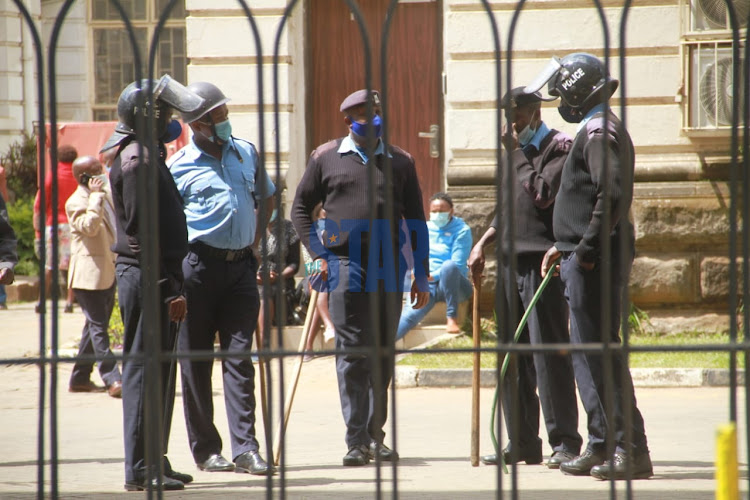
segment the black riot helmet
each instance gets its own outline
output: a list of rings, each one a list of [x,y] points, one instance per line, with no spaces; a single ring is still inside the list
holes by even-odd
[[[189,124],[199,119],[230,100],[224,94],[217,86],[209,82],[196,82],[191,84],[187,87],[190,91],[203,98],[205,102],[198,108],[191,111],[182,112],[182,118],[185,123]]]
[[[144,79],[139,82],[133,82],[123,89],[118,101],[117,111],[119,120],[114,133],[103,147],[101,153],[118,145],[127,137],[135,135],[137,122],[140,116],[147,119],[152,112],[156,121],[155,136],[160,139],[167,135],[167,128],[171,121],[172,107],[182,112],[194,111],[203,105],[204,100],[168,75],[164,75],[158,80],[150,80]],[[150,100],[147,94],[150,86],[152,94]]]
[[[609,99],[618,87],[619,82],[608,74],[602,61],[593,55],[585,53],[572,53],[560,59],[554,58],[532,83],[524,89],[528,92],[538,91],[546,82],[548,86],[548,93],[553,96],[559,96],[562,102],[559,108],[560,113],[567,122],[579,122],[588,111],[596,105]]]

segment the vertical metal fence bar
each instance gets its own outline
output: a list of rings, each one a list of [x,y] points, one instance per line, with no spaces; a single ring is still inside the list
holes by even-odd
[[[502,279],[510,289],[517,275],[518,256],[516,250],[516,225],[515,194],[517,178],[516,172],[512,165],[512,152],[506,147],[502,181],[504,192],[504,200],[496,200],[498,214],[503,214],[510,229],[503,233],[497,247],[501,249],[505,248],[503,241],[507,233],[507,261],[503,269],[498,268],[498,280]],[[515,40],[516,28],[526,1],[519,0],[514,10],[507,38],[506,79],[506,93],[509,97],[514,86],[512,80],[513,44]],[[502,338],[509,344],[514,343],[513,333],[519,320],[519,294],[507,292],[503,300],[507,301],[509,310],[505,324],[506,330]],[[526,354],[510,354],[510,389],[512,401],[519,401],[520,390],[519,385],[519,357]],[[500,412],[500,416],[509,411],[512,428],[508,430],[511,436],[520,436],[520,405],[514,404],[509,408]],[[517,463],[511,465],[511,498],[515,500],[519,496]],[[515,108],[509,105],[503,114],[506,118],[507,134],[512,135],[515,118]],[[498,93],[496,105],[500,108],[502,96]],[[520,442],[517,441],[515,446],[520,454]],[[509,437],[508,442],[513,446],[513,439]],[[498,123],[499,134],[503,130]],[[499,51],[495,56],[500,59]],[[496,182],[501,182],[499,175]],[[502,399],[499,403],[502,409]],[[500,448],[497,453],[503,453]]]
[[[740,208],[738,197],[738,185],[740,181],[737,158],[738,136],[738,110],[739,104],[735,98],[732,108],[732,120],[730,148],[731,153],[730,174],[730,197],[729,220],[730,225],[729,246],[729,294],[728,303],[730,321],[729,330],[729,342],[733,347],[737,342],[737,325],[736,320],[738,283],[737,278],[738,238],[738,227],[737,212]],[[739,27],[735,10],[732,2],[725,0],[732,30],[732,76],[733,88],[737,88],[740,77]],[[729,417],[731,422],[737,422],[737,353],[734,349],[729,352]]]
[[[57,499],[59,494],[58,489],[58,444],[57,383],[59,352],[58,298],[59,294],[59,250],[57,213],[58,209],[58,155],[57,124],[56,61],[57,44],[64,20],[74,0],[65,0],[55,20],[50,39],[48,61],[48,82],[50,99],[49,103],[51,140],[51,168],[52,182],[51,203],[53,214],[51,228],[52,254],[51,258],[52,266],[51,293],[52,305],[50,312],[51,316],[51,343],[52,353],[50,365],[50,462],[51,498]],[[40,314],[46,314],[44,290],[40,290]],[[42,229],[42,242],[44,242],[46,228],[44,222],[39,225]],[[40,102],[40,107],[45,104]]]
[[[633,259],[633,249],[628,237],[635,228],[631,228],[630,213],[621,212],[619,216],[620,223],[626,225],[627,230],[620,233],[618,253],[621,257],[620,273],[624,284],[620,307],[620,327],[622,334],[622,359],[619,376],[621,381],[630,379],[630,335],[628,318],[630,309],[630,299],[628,288],[631,263]],[[619,42],[620,100],[620,120],[624,129],[628,131],[627,114],[627,70],[626,66],[627,24],[633,0],[626,0],[623,7],[619,31]],[[632,384],[621,385],[622,389],[623,423],[625,434],[625,442],[629,452],[632,448],[633,436],[634,389]],[[622,196],[632,204],[634,185],[634,171],[628,168],[621,171],[623,191]],[[631,499],[633,495],[631,478],[632,474],[632,462],[629,462],[626,480],[626,498]],[[620,163],[624,164],[625,150],[620,150]]]
[[[388,124],[389,98],[387,73],[389,33],[399,0],[390,0],[382,28],[380,51],[380,93],[382,109],[381,113],[386,126],[384,130],[382,140],[386,148],[390,143]],[[393,207],[393,191],[391,187],[393,183],[393,169],[390,157],[386,154],[384,160],[385,208],[384,217],[388,224],[388,229],[391,235],[397,234],[392,226],[394,214]],[[392,389],[390,393],[391,430],[393,435],[392,442],[394,449],[398,450],[397,441],[397,413],[395,393],[395,361],[391,367]],[[392,483],[392,498],[398,499],[398,474],[396,461],[391,461],[391,468],[393,476]],[[390,325],[393,317],[401,311],[395,311],[393,301],[386,300],[385,307],[385,324]],[[378,350],[377,356],[385,356],[389,359],[394,359],[395,342],[389,342],[382,350]],[[399,262],[394,262],[395,267],[393,271],[398,283],[400,277]],[[380,470],[381,462],[378,452],[375,457],[377,468],[378,479],[380,479]],[[399,290],[403,285],[404,280],[400,279]],[[375,362],[376,370],[379,370],[380,363]],[[381,380],[380,376],[375,380]],[[398,242],[394,243],[398,247]]]
[[[280,131],[279,102],[280,98],[279,91],[279,55],[281,44],[281,37],[288,20],[299,0],[290,0],[285,8],[274,38],[273,55],[273,106],[274,130],[275,165],[275,170],[278,188],[280,184],[281,174],[281,147],[279,129]],[[284,435],[278,444],[281,448],[279,469],[280,477],[279,485],[281,500],[286,499],[286,439]],[[279,404],[281,421],[284,421],[285,396],[284,391],[284,372],[283,365],[284,359],[282,355],[279,359],[279,381],[280,393]],[[279,322],[277,333],[277,344],[280,350],[285,350],[283,328]],[[273,459],[275,451],[272,447],[273,440],[271,434],[266,432],[267,450],[268,456]],[[270,362],[265,364],[267,386],[271,378]],[[272,498],[272,484],[269,477],[267,485],[267,499]],[[273,399],[269,397],[269,407],[268,414],[272,416],[271,403]],[[279,189],[277,188],[277,203],[281,200]],[[264,338],[264,350],[269,345]],[[272,395],[272,390],[267,392]],[[284,434],[286,429],[282,427]],[[305,332],[303,327],[302,336]]]
[[[748,152],[750,148],[750,98],[750,31],[746,31],[744,42],[744,59],[742,65],[742,94],[740,104],[742,108],[742,153],[743,191],[743,233],[742,290],[741,314],[736,315],[742,319],[743,333],[745,372],[744,382],[745,412],[745,429],[746,463],[750,463],[750,435],[747,431],[750,427],[750,382],[748,378],[748,368],[750,364],[750,306],[748,302],[750,298],[750,196],[746,195],[750,192],[750,156]],[[750,25],[750,12],[748,18],[744,19],[745,26]],[[750,475],[744,479],[750,487]],[[735,321],[734,317],[730,315],[731,321]]]
[[[39,337],[40,357],[38,362],[39,372],[38,412],[37,427],[37,498],[41,500],[44,496],[44,484],[45,428],[46,374],[46,314],[39,314]],[[37,142],[37,151],[43,151],[46,139],[45,115],[44,110],[44,65],[42,43],[34,21],[25,5],[19,0],[13,0],[24,20],[33,40],[35,54],[37,75],[38,119],[39,126]],[[39,278],[40,290],[44,290],[45,283],[44,268],[46,255],[44,245],[41,245],[40,252]],[[40,184],[44,186],[46,163],[46,154],[38,154],[38,177]],[[45,213],[46,201],[43,188],[40,193],[41,212]]]
[[[503,175],[502,160],[502,122],[503,114],[499,104],[502,97],[502,69],[500,36],[496,20],[492,10],[492,6],[488,0],[481,0],[482,6],[487,15],[491,31],[495,56],[495,90],[496,102],[495,117],[496,121],[495,136],[495,189],[496,211],[502,206],[503,198],[502,190],[508,188],[502,186],[501,181]],[[502,217],[498,217],[498,223],[497,232],[499,236],[496,244],[495,253],[497,264],[496,288],[494,304],[498,338],[496,349],[497,367],[501,365],[503,355],[507,353],[502,347],[506,343],[510,330],[507,326],[509,309],[507,303],[503,298],[505,294],[504,271],[503,265],[505,261],[501,244],[504,231],[504,222]],[[499,465],[502,454],[502,437],[503,421],[502,423],[502,408],[493,424],[498,438],[497,451]],[[503,484],[502,467],[498,466],[496,473],[497,477],[497,498],[503,498]],[[496,404],[501,405],[503,393],[498,370],[496,374],[498,387]]]

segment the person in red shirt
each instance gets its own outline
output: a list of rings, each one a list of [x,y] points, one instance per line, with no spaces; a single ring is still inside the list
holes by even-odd
[[[44,237],[46,252],[45,277],[47,286],[51,283],[52,273],[52,229],[53,217],[57,217],[58,227],[57,233],[58,239],[58,269],[63,272],[63,280],[67,283],[67,272],[70,260],[70,229],[65,209],[65,203],[77,188],[77,183],[72,173],[72,164],[78,156],[77,150],[72,145],[63,145],[58,148],[57,189],[57,206],[53,207],[52,202],[52,175],[46,175],[44,188],[46,204],[45,217],[45,232]],[[41,229],[41,189],[36,194],[34,206],[34,229],[39,233]],[[68,288],[64,312],[73,312],[73,295],[72,290]],[[43,312],[42,290],[40,290],[40,300],[36,308],[37,312]]]

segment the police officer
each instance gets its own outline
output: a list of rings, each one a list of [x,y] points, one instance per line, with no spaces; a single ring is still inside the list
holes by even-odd
[[[191,450],[198,468],[208,472],[231,471],[265,475],[275,472],[260,455],[255,433],[254,367],[249,356],[259,309],[259,295],[256,281],[257,263],[254,252],[262,233],[272,212],[274,187],[259,160],[254,144],[232,137],[226,97],[219,88],[209,82],[196,82],[187,87],[205,100],[200,109],[182,115],[193,131],[192,141],[171,158],[170,170],[184,203],[188,229],[189,252],[183,263],[188,312],[179,337],[179,351],[213,351],[215,332],[219,333],[222,351],[237,353],[238,357],[222,359],[223,382],[234,464],[221,456],[222,441],[213,421],[214,414],[211,379],[213,360],[181,360],[184,411]],[[265,203],[265,211],[258,210],[258,203]]]
[[[634,166],[634,146],[622,123],[610,110],[608,101],[617,88],[618,81],[610,77],[602,61],[587,53],[573,53],[560,60],[554,59],[528,91],[538,89],[549,79],[549,94],[562,98],[558,111],[567,122],[578,123],[578,131],[563,169],[560,189],[556,198],[553,222],[555,244],[546,252],[540,273],[559,272],[564,285],[571,316],[570,336],[572,344],[608,342],[619,342],[620,314],[634,252],[634,229],[629,220]],[[600,479],[624,479],[629,472],[634,479],[647,478],[653,475],[643,418],[637,407],[629,370],[623,374],[621,357],[613,356],[611,369],[614,405],[612,415],[605,414],[606,399],[602,353],[574,351],[572,355],[580,395],[588,416],[589,441],[584,452],[573,460],[561,464],[560,468],[565,474],[590,475]],[[606,450],[607,425],[614,426],[615,446],[614,460],[609,460]],[[632,442],[626,441],[624,396],[629,400]],[[609,307],[608,336],[602,333],[602,310],[606,300]],[[602,288],[601,269],[610,270],[610,288]],[[609,256],[602,255],[602,243],[609,238]],[[562,256],[560,267],[552,270],[552,263]],[[628,248],[621,249],[621,239]]]
[[[511,293],[516,295],[517,319],[522,316],[542,281],[540,266],[545,252],[554,241],[552,222],[555,196],[559,187],[562,168],[571,146],[571,138],[562,132],[548,128],[541,118],[541,103],[544,99],[539,92],[526,93],[523,87],[517,87],[505,95],[501,102],[512,120],[512,127],[503,134],[504,146],[510,154],[510,167],[515,170],[515,250],[517,258],[516,272],[513,276],[507,260],[510,256],[509,235],[502,239],[506,260],[504,269],[506,300],[511,304]],[[550,352],[539,352],[529,356],[518,356],[516,378],[518,386],[518,399],[511,401],[511,376],[506,377],[504,395],[505,419],[511,438],[503,451],[505,463],[542,463],[542,442],[539,436],[539,408],[541,404],[550,445],[553,452],[547,463],[548,468],[559,468],[560,463],[573,459],[580,451],[582,439],[577,430],[578,416],[573,370],[570,357]],[[537,302],[519,339],[519,343],[568,343],[568,312],[564,300],[562,286],[559,281],[551,281]],[[471,251],[468,263],[476,283],[481,276],[485,261],[484,247],[496,240],[499,213],[487,231]],[[518,406],[518,434],[514,435],[516,427],[511,420],[511,405]],[[497,464],[496,454],[482,457],[484,463]],[[503,226],[507,234],[511,225],[509,220]]]
[[[141,282],[142,247],[150,235],[139,228],[139,194],[137,190],[138,172],[144,169],[157,169],[158,218],[161,324],[158,329],[162,351],[172,352],[174,342],[174,330],[170,328],[170,322],[179,322],[185,317],[186,301],[182,294],[183,278],[181,263],[187,251],[187,233],[181,200],[164,161],[166,152],[163,140],[167,137],[173,107],[182,111],[196,109],[203,100],[166,75],[157,81],[143,80],[140,84],[132,83],[123,90],[118,102],[119,124],[102,151],[117,148],[110,175],[116,219],[116,276],[125,340],[124,350],[126,354],[145,354],[146,348]],[[173,471],[167,458],[163,457],[163,477],[158,477],[155,468],[147,468],[144,412],[146,385],[144,359],[127,359],[123,361],[122,386],[126,490],[142,490],[160,485],[167,490],[179,490],[193,480],[191,476]],[[159,402],[164,427],[162,448],[166,454],[174,399],[174,385],[168,382],[174,378],[174,364],[167,362],[162,365],[160,393],[165,397]],[[145,123],[152,114],[156,125],[152,132],[156,147],[151,150],[146,142],[138,142],[149,135],[138,129],[139,123]],[[152,96],[144,95],[150,86],[152,90]],[[150,156],[154,149],[158,157]]]
[[[409,221],[420,241],[412,239],[417,280],[413,283],[410,297],[415,309],[423,307],[429,299],[429,288],[427,282],[429,246],[421,193],[413,158],[406,152],[395,146],[386,147],[380,137],[383,129],[378,91],[359,90],[345,98],[340,107],[350,135],[319,146],[312,154],[296,192],[291,214],[297,232],[329,283],[329,309],[336,331],[336,362],[342,412],[347,429],[345,439],[348,450],[342,461],[344,466],[361,466],[373,459],[396,461],[399,455],[382,443],[385,435],[383,428],[387,415],[387,391],[393,371],[393,343],[398,324],[402,297],[397,283],[402,283],[405,266],[394,269],[398,264],[399,234],[394,232],[403,217]],[[324,239],[325,249],[319,244],[311,215],[319,202],[326,212]],[[392,169],[392,219],[386,218],[385,170],[389,161]],[[375,359],[350,350],[377,347],[382,346]],[[371,310],[370,299],[373,293],[378,294],[381,311]],[[369,194],[375,195],[375,214],[370,209]],[[379,317],[379,330],[374,330],[375,314]],[[370,227],[370,217],[375,218],[377,227]],[[372,173],[375,179],[374,186],[367,181]]]

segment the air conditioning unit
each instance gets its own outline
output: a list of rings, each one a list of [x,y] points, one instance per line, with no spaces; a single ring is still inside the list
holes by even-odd
[[[741,81],[740,88],[735,89],[732,82],[733,72],[733,67],[731,46],[726,44],[717,44],[703,43],[691,48],[690,116],[689,121],[690,128],[704,129],[723,128],[731,126],[732,114],[735,99],[741,99],[742,94]]]
[[[731,26],[727,7],[726,0],[691,0],[691,30],[698,31],[729,30]],[[737,15],[740,28],[745,28],[747,25],[748,14],[750,13],[750,0],[730,0]]]

